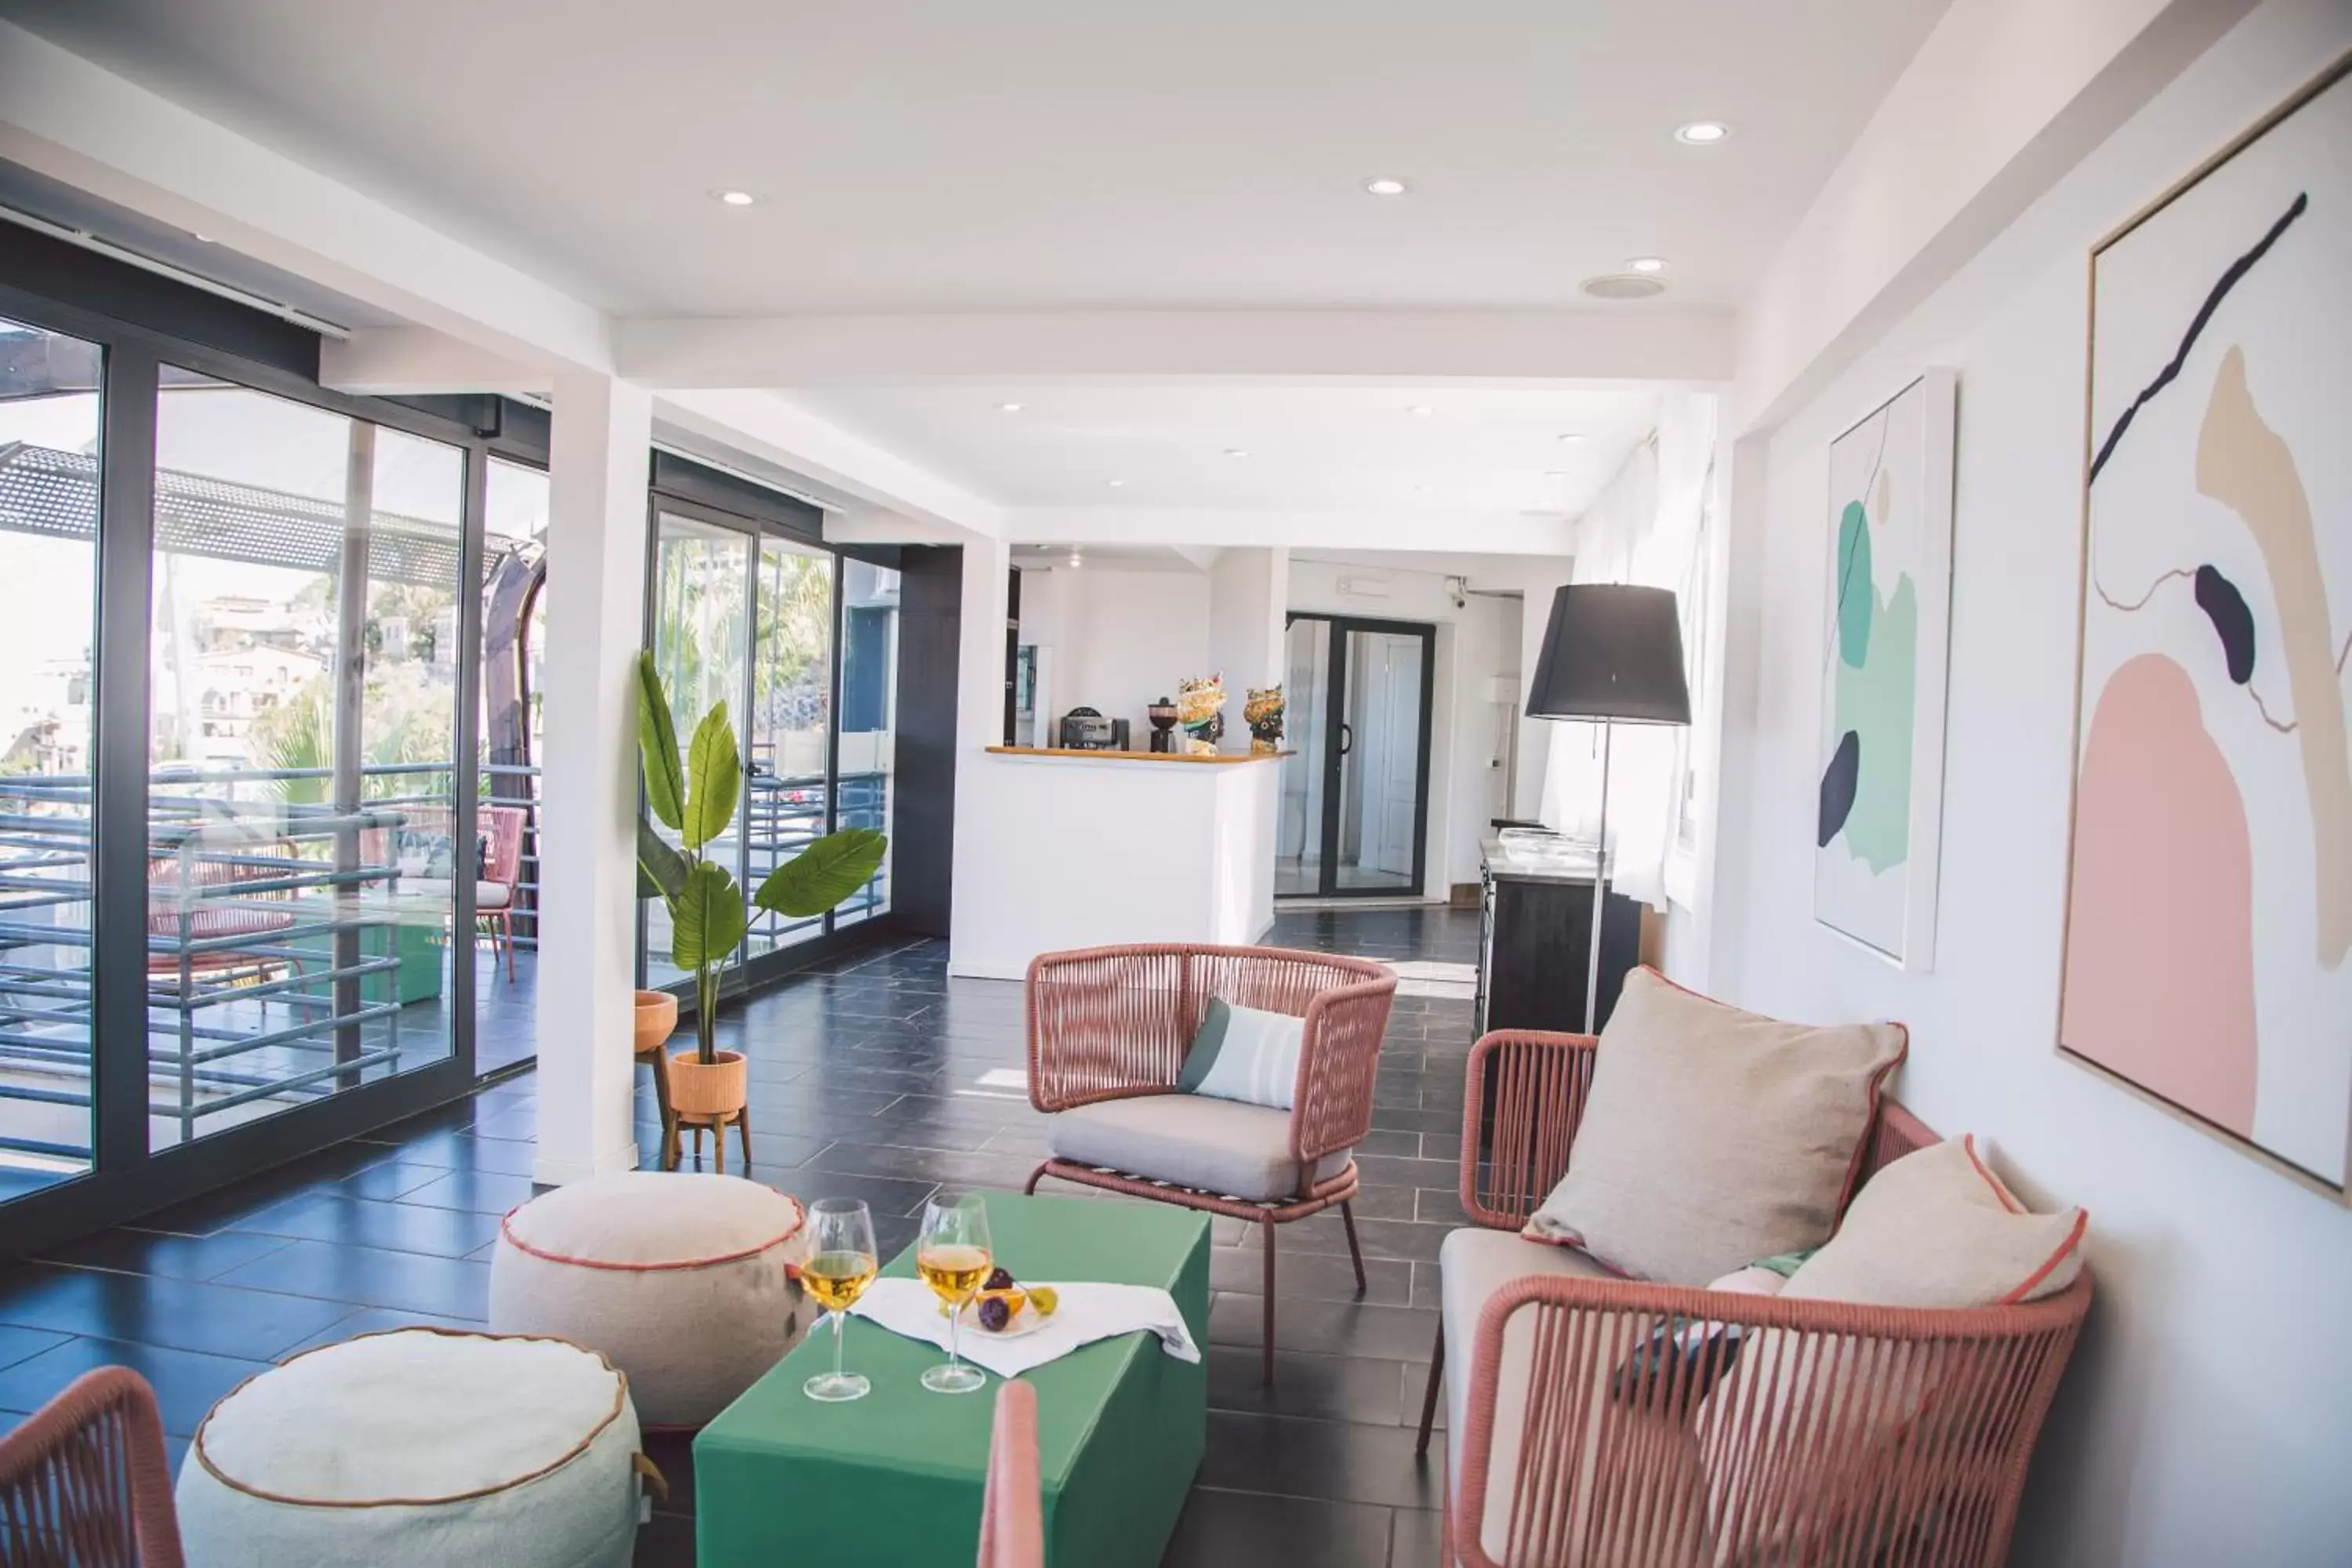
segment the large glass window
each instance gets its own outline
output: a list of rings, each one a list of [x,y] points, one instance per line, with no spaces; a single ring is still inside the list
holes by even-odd
[[[241,387],[168,370],[158,400],[151,649],[148,966],[152,1147],[178,1142],[445,1058],[453,1048],[448,1005],[453,952],[470,963],[470,941],[452,941],[459,887],[480,885],[495,851],[479,830],[464,842],[454,790],[464,455],[459,448]]]
[[[488,466],[478,731],[481,763],[478,787],[481,830],[492,851],[477,895],[481,938],[475,952],[475,1066],[478,1073],[492,1073],[534,1056],[541,737],[541,667],[547,567],[544,542],[551,487],[545,472],[494,458]]]
[[[683,749],[694,728],[713,707],[723,701],[735,723],[740,746],[744,737],[742,720],[750,662],[747,637],[752,539],[749,533],[665,510],[658,517],[652,586],[654,657],[667,689]],[[668,962],[673,939],[667,908],[657,900],[647,902],[647,984],[665,986],[683,977]],[[739,804],[735,826],[728,834],[703,846],[702,855],[742,877],[742,805]]]
[[[824,552],[770,537],[761,540],[751,722],[746,729],[746,872],[742,883],[747,901],[772,870],[827,831],[826,769],[832,673],[833,558]],[[749,907],[748,952],[754,957],[823,932],[823,916],[794,920]]]
[[[838,767],[837,826],[890,831],[894,770],[899,593],[899,573],[858,560],[844,559],[841,569],[842,595]],[[848,924],[888,910],[890,862],[887,858],[873,879],[835,911],[836,925]]]
[[[0,1202],[88,1171],[92,1163],[92,1054],[93,710],[101,352],[97,345],[0,320],[0,581],[8,584],[8,612],[0,617]]]

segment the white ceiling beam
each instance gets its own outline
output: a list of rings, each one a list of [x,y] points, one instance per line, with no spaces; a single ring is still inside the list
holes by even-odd
[[[856,503],[964,537],[1003,538],[1003,509],[948,479],[768,391],[669,391],[656,399],[656,416],[666,424],[743,451],[788,471],[845,503]]]
[[[610,323],[596,308],[451,239],[411,217],[12,25],[0,21],[0,156],[177,228],[188,230],[384,310],[541,371],[611,371]]]
[[[1776,256],[1739,316],[1738,374],[1727,434],[1769,427],[1814,395],[1897,321],[1928,297],[2253,6],[2248,0],[1955,0]]]
[[[1287,546],[1296,551],[1324,549],[1446,552],[1459,553],[1565,556],[1572,552],[1573,522],[1562,517],[1526,514],[1269,510],[1204,508],[1117,508],[1030,506],[1006,510],[1004,537],[1015,542],[1164,545],[1180,541],[1189,547]]]
[[[1195,310],[797,316],[752,319],[634,318],[615,323],[619,373],[656,388],[732,388],[951,382],[960,380],[1082,382],[1096,378],[1305,384],[1398,379],[1434,384],[1505,379],[1594,386],[1664,383],[1697,387],[1728,384],[1734,372],[1735,328],[1732,317],[1633,311]]]
[[[320,383],[330,388],[359,395],[405,396],[456,393],[498,392],[509,395],[547,392],[551,379],[545,373],[471,342],[426,327],[373,327],[354,330],[346,340],[326,339],[320,344]]]

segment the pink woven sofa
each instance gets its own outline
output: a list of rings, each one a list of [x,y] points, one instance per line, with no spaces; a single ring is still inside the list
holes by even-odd
[[[1442,1312],[1419,1438],[1425,1453],[1442,1383],[1448,1395],[1447,1562],[1474,1565],[1839,1563],[1997,1564],[2005,1561],[2030,1456],[2091,1300],[2087,1268],[2066,1289],[2034,1302],[1961,1310],[1889,1308],[1666,1287],[1611,1278],[1582,1253],[1523,1239],[1516,1233],[1564,1173],[1591,1081],[1597,1041],[1587,1036],[1502,1030],[1480,1039],[1468,1059],[1460,1199],[1479,1227],[1453,1233],[1442,1251]],[[1863,1175],[1937,1139],[1898,1103],[1883,1100],[1865,1148]],[[1697,1342],[1688,1356],[1660,1353],[1660,1329]]]
[[[1055,1115],[1047,1131],[1053,1153],[1028,1179],[1029,1192],[1047,1174],[1095,1188],[1169,1203],[1263,1226],[1264,1378],[1271,1384],[1274,1370],[1276,1226],[1338,1206],[1342,1212],[1360,1295],[1367,1282],[1349,1203],[1360,1186],[1352,1150],[1369,1134],[1380,1051],[1396,984],[1394,973],[1370,961],[1284,949],[1171,945],[1118,946],[1044,954],[1032,961],[1026,982],[1029,1094],[1037,1110]],[[1287,1112],[1174,1092],[1186,1055],[1212,998],[1305,1020],[1293,1110]]]

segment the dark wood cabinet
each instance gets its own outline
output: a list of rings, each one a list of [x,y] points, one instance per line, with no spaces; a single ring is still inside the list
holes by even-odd
[[[1584,1016],[1587,965],[1591,951],[1592,886],[1590,872],[1517,868],[1490,846],[1484,869],[1478,996],[1478,1030],[1511,1028],[1589,1033]],[[1627,973],[1638,962],[1642,905],[1611,891],[1603,900],[1599,1011],[1603,1023],[1612,1009]]]

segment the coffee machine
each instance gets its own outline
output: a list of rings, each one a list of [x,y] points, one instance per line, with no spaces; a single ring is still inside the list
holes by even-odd
[[[1129,725],[1127,720],[1107,718],[1090,707],[1079,707],[1065,715],[1060,721],[1058,742],[1060,748],[1070,750],[1125,751],[1129,747]]]

